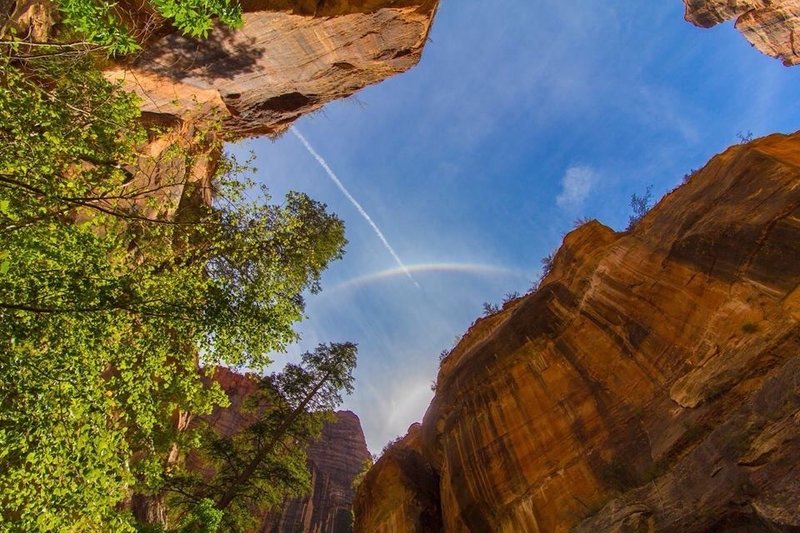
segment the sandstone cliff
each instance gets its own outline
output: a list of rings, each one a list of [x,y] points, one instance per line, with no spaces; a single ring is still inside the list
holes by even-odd
[[[800,527],[800,218],[800,133],[789,136],[775,135],[726,150],[659,203],[631,232],[618,233],[594,221],[568,234],[539,290],[509,304],[499,314],[477,321],[443,363],[437,382],[437,391],[422,423],[375,464],[359,490],[355,507],[357,532],[438,531],[439,518],[445,531],[557,532],[562,531],[708,531],[793,530]],[[431,508],[441,515],[431,520]]]
[[[751,44],[767,55],[780,59],[788,66],[800,63],[800,51],[797,46],[797,42],[800,37],[800,1],[796,0],[684,0],[686,7],[686,19],[695,25],[707,28],[728,20],[735,20],[736,27],[747,39]]]
[[[312,444],[308,449],[309,465],[312,476],[312,492],[309,497],[288,501],[280,513],[266,517],[260,531],[264,533],[295,533],[299,531],[306,533],[346,533],[352,531],[352,506],[355,495],[353,481],[362,469],[364,463],[370,456],[358,418],[354,413],[347,411],[339,411],[335,422],[326,426],[319,440]]]
[[[206,40],[195,40],[172,32],[153,37],[138,56],[127,64],[107,71],[110,78],[124,80],[125,87],[142,95],[144,112],[171,116],[184,119],[210,115],[223,119],[228,137],[279,133],[301,115],[318,109],[331,100],[346,97],[366,86],[408,69],[419,62],[439,0],[340,0],[332,1],[292,0],[248,0],[244,2],[244,26],[239,30],[216,28]]]
[[[334,421],[325,426],[319,439],[308,447],[308,461],[312,484],[311,494],[305,498],[290,500],[278,511],[265,514],[257,531],[261,533],[345,533],[352,530],[352,519],[351,510],[354,497],[353,481],[362,469],[365,460],[370,457],[359,419],[353,412],[339,410]],[[257,385],[252,376],[242,375],[220,367],[215,376],[229,397],[232,404],[227,408],[215,410],[207,421],[220,435],[231,435],[257,420],[255,414],[243,408],[247,397],[254,391]]]

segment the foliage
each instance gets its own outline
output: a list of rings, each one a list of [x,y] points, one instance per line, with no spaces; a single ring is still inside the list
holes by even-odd
[[[25,73],[9,62],[0,66],[0,337],[0,530],[23,531],[131,530],[131,518],[119,503],[131,492],[158,493],[178,464],[167,459],[176,449],[185,451],[202,443],[199,431],[178,431],[173,418],[182,413],[203,414],[227,401],[220,388],[202,377],[215,364],[242,365],[258,371],[270,364],[269,352],[280,350],[297,337],[292,325],[304,315],[303,291],[318,291],[320,274],[327,264],[341,256],[344,242],[343,224],[322,205],[301,194],[290,193],[280,206],[246,198],[251,184],[236,177],[237,165],[223,165],[214,185],[218,200],[212,208],[201,202],[171,218],[168,191],[180,184],[184,190],[181,206],[198,192],[187,183],[139,184],[133,174],[144,156],[135,153],[137,145],[145,139],[135,98],[106,83],[85,59],[52,60],[27,65]],[[195,502],[197,512],[204,515],[202,499]],[[288,468],[301,469],[299,461]]]
[[[483,316],[490,316],[500,311],[500,307],[496,304],[493,304],[489,302],[485,302],[482,304],[483,312]]]
[[[363,482],[366,476],[374,464],[374,458],[371,456],[363,460],[361,469],[352,482],[352,486],[354,490],[358,490],[358,489]]]
[[[753,138],[753,132],[748,130],[747,132],[743,132],[741,131],[737,132],[736,136],[739,142],[739,143],[744,144],[751,142]]]
[[[176,527],[172,528],[166,528],[160,524],[150,524],[136,523],[136,533],[215,533],[221,529],[224,512],[216,508],[212,500],[206,498],[198,501],[186,512]]]
[[[132,35],[129,21],[146,16],[149,9],[141,8],[137,11],[126,11],[119,3],[106,0],[57,0],[64,25],[70,30],[83,36],[86,41],[107,48],[110,54],[128,54],[141,48],[136,36]],[[231,27],[239,27],[242,23],[241,6],[234,0],[150,0],[151,8],[162,17],[186,35],[205,38],[213,26],[215,17],[224,25]]]
[[[630,206],[633,212],[633,214],[629,216],[629,222],[626,230],[631,231],[647,213],[648,213],[652,206],[652,185],[648,185],[643,195],[632,194],[630,201]]]
[[[520,293],[516,291],[508,293],[506,293],[503,298],[503,304],[504,306],[509,303],[512,302],[520,297]]]
[[[258,392],[248,399],[257,421],[232,436],[219,436],[210,431],[207,436],[209,444],[202,447],[202,462],[213,470],[213,474],[192,473],[176,476],[169,481],[168,488],[172,493],[173,508],[191,507],[199,499],[214,499],[216,508],[225,510],[225,530],[246,530],[258,525],[252,523],[253,509],[267,509],[280,505],[287,496],[298,496],[308,491],[310,482],[305,450],[306,444],[319,436],[324,422],[330,420],[332,411],[342,402],[341,392],[352,392],[353,372],[356,362],[357,346],[352,343],[321,344],[312,352],[304,353],[301,364],[289,364],[281,373],[263,377]]]
[[[213,26],[213,17],[217,17],[222,24],[231,27],[239,27],[242,23],[242,17],[241,6],[234,1],[228,0],[150,0],[162,16],[173,23],[177,28],[186,34],[195,37],[206,37]]]
[[[139,45],[115,11],[116,5],[102,0],[58,0],[58,6],[64,25],[72,31],[81,35],[87,42],[108,48],[110,54],[127,54],[139,49]]]
[[[385,444],[381,451],[379,457],[383,457],[395,446],[402,441],[403,437],[402,435],[396,437]]]
[[[540,277],[540,280],[544,278],[549,275],[552,270],[555,256],[555,252],[551,252],[551,253],[541,259],[540,263],[542,266]]]
[[[550,273],[552,271],[555,255],[557,251],[554,251],[549,254],[541,259],[540,262],[542,266],[538,279],[532,282],[531,288],[529,289],[528,294],[535,292],[541,285],[543,281]]]

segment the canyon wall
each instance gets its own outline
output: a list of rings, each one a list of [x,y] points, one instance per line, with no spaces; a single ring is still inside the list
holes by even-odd
[[[539,289],[506,305],[499,313],[477,321],[441,365],[434,398],[422,422],[377,462],[359,489],[355,508],[357,532],[480,531],[525,532],[598,531],[706,531],[797,530],[800,526],[800,314],[800,134],[771,136],[727,149],[658,203],[631,232],[618,233],[594,220],[567,235]]]
[[[188,119],[211,117],[222,119],[229,138],[281,132],[300,116],[318,109],[331,100],[347,97],[364,87],[411,68],[419,62],[439,0],[364,0],[358,1],[244,0],[244,26],[240,29],[214,28],[207,39],[194,39],[172,32],[152,36],[141,53],[127,63],[107,70],[108,78],[123,81],[124,87],[140,94],[145,113]]]
[[[311,444],[308,450],[309,466],[312,477],[312,491],[309,497],[288,501],[279,514],[270,515],[264,518],[260,533],[295,533],[299,531],[306,533],[347,533],[352,531],[352,506],[355,495],[353,481],[362,470],[365,462],[371,457],[366,444],[359,419],[353,412],[339,410],[336,414],[336,421],[325,426],[319,440]]]
[[[736,27],[752,45],[767,55],[780,59],[788,66],[800,63],[800,50],[797,43],[800,38],[800,0],[684,0],[686,8],[686,20],[700,27],[708,28],[728,20],[734,20]]]
[[[353,481],[361,471],[365,462],[370,456],[358,417],[350,411],[337,411],[333,421],[325,425],[319,439],[308,446],[308,464],[311,475],[312,491],[307,497],[288,500],[280,510],[267,513],[260,519],[261,525],[256,531],[260,533],[345,533],[352,530],[352,519],[351,510],[354,497]],[[221,435],[229,436],[242,430],[257,420],[256,413],[243,408],[247,398],[258,387],[254,376],[238,374],[224,368],[218,368],[215,377],[229,397],[231,403],[229,407],[216,409],[207,419],[211,427]]]

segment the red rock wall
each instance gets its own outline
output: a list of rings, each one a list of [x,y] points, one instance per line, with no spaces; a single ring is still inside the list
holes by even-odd
[[[800,38],[800,0],[684,0],[686,7],[686,20],[698,26],[707,28],[728,20],[735,20],[736,27],[751,44],[767,55],[780,59],[788,66],[800,63],[800,50],[796,44]]]
[[[108,78],[124,80],[124,87],[141,94],[143,111],[188,119],[215,116],[225,120],[225,131],[232,137],[280,132],[301,115],[318,109],[331,100],[348,96],[364,87],[411,68],[419,61],[439,0],[385,0],[320,2],[251,0],[245,3],[244,25],[239,31],[216,27],[206,40],[196,40],[172,33],[153,39],[129,65],[107,70]]]
[[[800,135],[775,135],[728,149],[664,199],[630,233],[617,233],[594,221],[568,234],[539,290],[514,302],[496,315],[477,321],[441,367],[435,396],[421,426],[422,471],[432,467],[439,479],[439,499],[433,499],[388,471],[412,465],[382,458],[368,475],[356,503],[358,531],[412,532],[427,525],[420,517],[398,512],[409,500],[440,509],[444,531],[560,532],[565,531],[710,531],[800,528],[800,242]]]
[[[264,533],[295,533],[299,531],[306,533],[346,533],[352,531],[352,506],[355,493],[352,485],[355,478],[361,471],[364,463],[370,456],[358,418],[353,412],[341,411],[336,414],[336,421],[326,426],[319,440],[311,445],[308,451],[310,469],[312,476],[312,494],[308,497],[289,501],[280,512],[266,517],[260,531]]]

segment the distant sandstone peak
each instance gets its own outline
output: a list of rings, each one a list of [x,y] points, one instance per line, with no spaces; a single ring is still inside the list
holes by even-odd
[[[800,50],[797,45],[800,35],[800,0],[684,0],[686,7],[686,20],[700,27],[708,28],[728,20],[735,20],[735,26],[753,46],[765,54],[782,60],[785,65],[790,66],[800,64]]]
[[[143,112],[188,119],[215,115],[224,121],[226,131],[233,137],[280,133],[301,115],[315,111],[331,100],[347,97],[364,87],[411,68],[419,62],[439,0],[280,0],[244,0],[244,25],[240,30],[216,27],[207,39],[194,39],[172,32],[149,41],[143,52],[128,64],[108,70],[108,78],[124,81],[124,87],[141,95]]]

